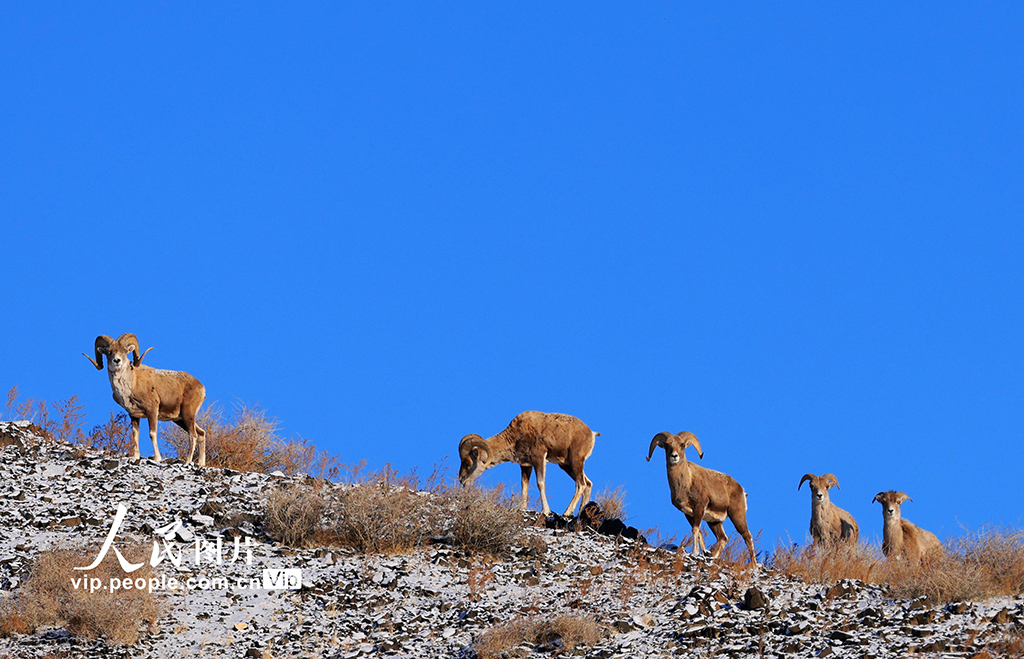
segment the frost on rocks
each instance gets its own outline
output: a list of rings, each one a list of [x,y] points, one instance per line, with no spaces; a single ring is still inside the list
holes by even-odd
[[[587,657],[681,656],[880,657],[920,653],[936,656],[971,656],[1004,632],[1024,625],[1024,598],[933,607],[924,602],[892,600],[880,586],[845,580],[829,587],[805,583],[761,567],[738,577],[709,559],[669,553],[626,538],[611,538],[589,531],[529,527],[510,557],[500,560],[469,554],[447,543],[434,544],[401,556],[361,555],[345,547],[286,548],[264,536],[258,522],[267,493],[278,486],[306,487],[307,477],[247,473],[109,456],[69,445],[43,447],[26,424],[0,424],[0,597],[9,597],[21,587],[34,558],[49,547],[80,546],[99,549],[112,524],[118,502],[130,509],[117,540],[151,542],[155,538],[196,543],[222,561],[195,560],[194,552],[158,562],[156,573],[177,578],[259,580],[264,570],[301,569],[301,587],[211,589],[161,593],[163,611],[156,630],[131,647],[107,647],[102,640],[84,640],[58,628],[0,640],[0,656],[151,657],[473,657],[472,642],[487,630],[517,618],[565,613],[589,616],[610,629],[605,640],[574,652]],[[562,646],[556,642],[513,649],[509,657],[552,657]],[[327,484],[320,492],[329,498],[344,488]]]

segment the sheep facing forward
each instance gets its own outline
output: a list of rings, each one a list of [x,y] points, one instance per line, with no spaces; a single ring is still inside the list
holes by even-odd
[[[803,476],[798,486],[798,491],[806,481],[810,481],[811,503],[810,533],[815,543],[834,544],[841,542],[856,544],[859,538],[859,528],[853,516],[830,501],[828,490],[833,486],[840,489],[836,476],[830,473],[819,476],[809,473]]]
[[[943,550],[941,543],[934,534],[915,525],[901,517],[901,502],[912,500],[906,493],[891,491],[879,492],[872,501],[882,504],[883,524],[883,538],[882,551],[889,560],[904,557],[913,562],[919,562],[926,557],[941,554]]]
[[[596,437],[601,434],[593,431],[579,419],[569,415],[526,411],[515,417],[503,431],[487,439],[475,434],[466,435],[459,443],[460,465],[459,480],[464,485],[471,483],[485,470],[505,462],[515,462],[521,466],[522,497],[521,508],[526,511],[528,503],[528,490],[531,473],[536,469],[536,478],[544,515],[549,515],[551,511],[546,496],[545,484],[546,466],[548,462],[556,464],[574,480],[577,489],[564,515],[573,515],[577,504],[584,505],[590,500],[592,483],[584,473],[584,462],[592,453]]]
[[[134,334],[124,333],[116,340],[106,335],[97,336],[94,344],[95,360],[87,354],[83,353],[99,371],[103,369],[103,357],[107,356],[107,368],[114,400],[127,411],[131,419],[132,458],[139,458],[139,426],[141,418],[147,418],[155,461],[161,461],[157,438],[158,421],[172,421],[188,433],[190,440],[190,450],[186,462],[191,462],[198,443],[199,449],[198,466],[206,466],[206,432],[196,422],[196,415],[205,398],[205,388],[196,378],[184,372],[155,369],[141,364],[143,358],[150,348],[140,355],[139,343]]]
[[[716,537],[716,542],[711,549],[711,556],[718,557],[728,540],[723,523],[727,516],[745,542],[749,552],[750,562],[756,565],[756,557],[751,534],[748,529],[746,518],[747,506],[745,491],[737,481],[726,474],[701,467],[687,461],[684,450],[692,444],[702,459],[703,452],[699,442],[693,433],[684,431],[674,435],[668,432],[661,432],[654,436],[649,447],[648,462],[657,447],[665,448],[669,486],[673,505],[683,512],[692,527],[693,539],[693,554],[706,549],[700,529],[701,521],[706,521]]]

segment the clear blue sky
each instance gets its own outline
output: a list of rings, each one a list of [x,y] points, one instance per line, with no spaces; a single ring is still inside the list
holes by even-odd
[[[733,474],[749,491],[749,520],[767,548],[780,536],[804,540],[810,495],[795,488],[804,472],[835,472],[842,487],[832,499],[856,515],[865,535],[880,535],[881,515],[873,494],[894,487],[912,495],[905,516],[942,536],[988,522],[1021,523],[1024,512],[1024,350],[1024,7],[1019,3],[796,4],[784,7],[598,3],[512,6],[475,2],[411,4],[238,4],[4,5],[0,27],[0,262],[3,308],[0,384],[46,400],[80,394],[93,425],[115,410],[106,378],[81,357],[97,334],[137,333],[153,366],[190,371],[206,385],[209,401],[258,403],[280,419],[284,433],[305,436],[346,460],[430,469],[467,433],[494,434],[528,408],[576,414],[602,435],[587,468],[597,487],[624,485],[635,523],[684,535],[686,521],[669,503],[663,457],[645,463],[646,446],[657,431],[693,430],[705,445],[703,465]],[[548,476],[552,507],[565,508],[571,482],[556,468]],[[483,481],[518,485],[518,468],[508,464],[489,471]]]

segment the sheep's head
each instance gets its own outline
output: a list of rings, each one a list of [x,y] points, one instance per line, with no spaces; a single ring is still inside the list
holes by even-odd
[[[687,431],[683,431],[674,435],[668,432],[661,432],[654,436],[650,445],[647,461],[650,461],[655,449],[660,446],[665,449],[667,464],[670,467],[685,461],[684,449],[688,446],[693,445],[697,451],[700,458],[704,457],[700,443],[693,433]]]
[[[460,460],[459,481],[464,485],[471,483],[484,471],[494,465],[491,461],[492,457],[486,443],[480,435],[471,434],[466,436],[460,441],[459,448]]]
[[[889,490],[891,491],[881,492],[874,497],[873,502],[879,502],[882,506],[883,518],[899,520],[901,516],[901,504],[905,501],[913,501],[906,493]]]
[[[144,356],[151,348],[140,354],[139,343],[134,334],[124,333],[116,340],[106,335],[101,335],[97,337],[94,344],[95,360],[87,354],[83,353],[99,371],[103,368],[103,357],[107,356],[107,368],[112,374],[129,368],[139,366]],[[133,355],[131,361],[127,358],[129,354]]]
[[[803,476],[798,486],[798,490],[802,487],[803,483],[809,481],[809,486],[812,497],[812,503],[828,503],[829,500],[828,489],[834,486],[839,489],[838,481],[834,474],[829,473],[821,476],[816,476],[810,473],[808,473]]]

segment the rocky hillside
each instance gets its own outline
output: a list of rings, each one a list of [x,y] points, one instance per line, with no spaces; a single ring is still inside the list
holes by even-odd
[[[196,565],[194,552],[186,548],[178,566],[165,557],[149,575],[207,586],[189,591],[155,591],[162,610],[154,626],[142,623],[138,642],[114,647],[54,625],[0,639],[0,657],[312,657],[466,657],[503,651],[510,657],[546,657],[570,650],[557,631],[518,637],[509,630],[562,616],[590,622],[599,635],[571,652],[588,657],[677,656],[814,656],[885,657],[917,652],[956,656],[987,656],[1013,651],[994,644],[1024,628],[1024,602],[1021,598],[938,606],[890,599],[882,587],[852,581],[826,586],[804,583],[761,566],[751,571],[720,561],[681,556],[633,540],[602,536],[589,529],[571,531],[528,526],[507,558],[493,559],[461,550],[444,539],[402,555],[364,555],[343,547],[291,549],[272,542],[261,530],[262,503],[275,487],[311,487],[307,479],[116,458],[70,445],[45,446],[26,424],[0,424],[0,588],[7,616],[41,551],[76,546],[91,557],[98,554],[115,520],[118,503],[127,508],[112,548],[152,542],[171,550],[222,539],[221,565],[208,554]],[[301,569],[301,588],[286,588],[284,580],[263,584],[264,570]],[[320,490],[328,499],[346,486],[329,484]],[[237,537],[238,560],[229,561]],[[253,559],[246,565],[245,537]]]

